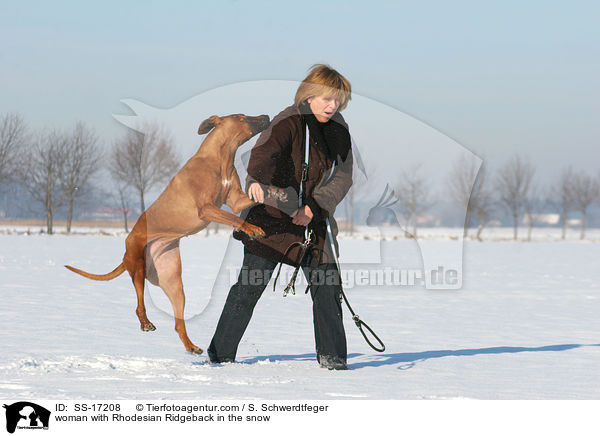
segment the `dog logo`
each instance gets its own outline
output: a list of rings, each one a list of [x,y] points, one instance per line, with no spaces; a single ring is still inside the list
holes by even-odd
[[[6,428],[9,433],[14,433],[16,429],[48,429],[51,412],[45,408],[34,403],[28,402],[19,402],[9,405],[2,405],[6,410]]]
[[[370,209],[365,223],[369,226],[394,226],[392,225],[400,226],[400,224],[395,213],[391,207],[398,202],[399,199],[395,197],[394,190],[389,191],[389,184],[386,184],[385,189],[383,193],[375,206]]]
[[[410,234],[402,210],[406,195],[396,187],[395,179],[401,169],[419,166],[431,184],[432,191],[444,193],[446,188],[445,175],[453,162],[463,156],[474,159],[480,164],[481,160],[468,149],[434,128],[399,110],[363,96],[352,94],[352,109],[343,114],[350,127],[355,181],[353,187],[358,202],[370,205],[369,210],[360,205],[355,214],[360,223],[364,222],[363,210],[369,213],[367,224],[380,233],[373,238],[381,242],[379,248],[345,253],[344,262],[351,264],[378,264],[395,262],[395,253],[383,250],[386,234],[399,228]],[[156,122],[170,132],[182,155],[190,155],[198,150],[197,121],[216,113],[259,113],[277,114],[289,101],[289,96],[295,94],[300,82],[277,80],[259,80],[223,86],[195,96],[171,108],[158,108],[134,99],[121,100],[131,113],[112,115],[118,122],[140,133],[146,133],[146,126]],[[425,289],[458,289],[462,287],[463,231],[450,235],[443,250],[426,238],[412,239],[420,252]],[[235,259],[240,250],[239,243],[231,238],[217,238],[211,246],[212,254],[205,264],[206,270],[215,272],[204,284],[211,292],[207,299],[199,292],[186,297],[186,318],[191,319],[207,310],[228,272],[237,267]],[[287,213],[287,207],[294,208],[296,191],[291,187],[275,190],[265,186],[265,201]],[[241,181],[246,181],[246,170],[254,140],[249,140],[239,149],[234,158],[234,165]],[[452,222],[465,223],[467,207],[449,197],[446,212]],[[171,303],[158,295],[156,288],[150,288],[151,302],[166,314],[172,311]],[[441,271],[448,275],[448,280],[436,280]]]

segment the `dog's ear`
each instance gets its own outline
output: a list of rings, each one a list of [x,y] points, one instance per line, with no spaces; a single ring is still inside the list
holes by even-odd
[[[198,134],[200,135],[208,133],[210,130],[219,124],[221,120],[219,116],[213,115],[201,123],[198,129]]]

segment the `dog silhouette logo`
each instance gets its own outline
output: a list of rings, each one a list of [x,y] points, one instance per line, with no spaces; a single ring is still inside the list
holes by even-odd
[[[389,190],[389,184],[386,184],[385,189],[383,193],[375,206],[370,209],[365,223],[369,226],[400,226],[400,224],[395,213],[395,212],[390,208],[400,200],[395,195],[394,190]]]
[[[6,428],[9,433],[14,433],[17,428],[22,429],[48,429],[51,412],[45,408],[30,402],[19,402],[9,405],[2,405],[6,410]]]
[[[350,264],[387,264],[400,268],[396,251],[383,249],[386,245],[386,234],[393,233],[399,228],[412,235],[407,227],[404,212],[407,195],[395,181],[401,168],[419,168],[423,172],[418,177],[427,177],[433,191],[447,189],[444,176],[458,158],[474,159],[478,170],[482,159],[443,133],[406,113],[366,97],[352,93],[352,109],[343,114],[350,127],[355,180],[353,185],[357,193],[362,190],[356,201],[370,206],[366,224],[378,232],[374,239],[380,241],[379,248],[346,252],[344,262]],[[253,113],[278,114],[289,102],[290,95],[294,95],[300,82],[285,80],[255,80],[231,84],[208,90],[171,107],[161,108],[130,98],[120,100],[128,109],[127,114],[114,114],[113,118],[125,126],[142,134],[151,135],[150,126],[159,126],[170,133],[178,151],[184,156],[191,156],[198,151],[198,121],[214,114]],[[463,232],[459,231],[445,240],[443,250],[429,238],[412,239],[419,252],[425,287],[429,289],[458,289],[462,288],[463,252]],[[215,238],[211,243],[211,256],[204,261],[207,274],[204,286],[210,293],[192,293],[186,296],[186,319],[191,319],[212,309],[222,287],[231,285],[222,281],[238,267],[239,242],[233,238]],[[251,139],[242,145],[234,157],[234,165],[242,183],[246,180],[250,155],[257,139]],[[451,221],[463,224],[467,214],[467,205],[451,197],[441,196],[437,203],[442,204]],[[277,191],[268,191],[265,197],[284,213],[291,214],[284,207],[289,203],[293,208],[294,187],[289,186]],[[166,313],[172,313],[172,305],[157,288],[148,288],[152,305]],[[364,192],[380,198],[378,202],[364,201]],[[353,213],[363,224],[363,204]],[[466,182],[472,188],[475,182],[476,172]],[[190,247],[199,240],[190,239],[186,244]],[[417,221],[419,213],[413,213],[413,222]]]

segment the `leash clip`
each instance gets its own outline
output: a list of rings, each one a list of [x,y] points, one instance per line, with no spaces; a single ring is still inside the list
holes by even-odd
[[[305,239],[301,244],[303,248],[307,248],[310,244],[314,235],[314,232],[311,228],[309,231],[308,225],[305,229]]]
[[[303,163],[302,166],[302,170],[301,181],[304,182],[307,180],[308,165],[307,163]]]
[[[295,284],[294,282],[290,282],[286,287],[283,292],[283,297],[286,297],[291,290],[292,295],[295,295]]]
[[[295,296],[295,284],[296,278],[307,250],[311,243],[311,241],[314,235],[314,231],[311,229],[309,230],[306,226],[304,241],[300,243],[301,242],[295,242],[289,246],[284,255],[285,256],[295,247],[299,247],[299,255],[297,260],[298,264],[295,268],[294,272],[290,281],[282,293],[285,298],[290,292]],[[276,284],[280,274],[281,270],[281,265],[280,263],[278,271],[273,284],[273,291],[276,292]]]

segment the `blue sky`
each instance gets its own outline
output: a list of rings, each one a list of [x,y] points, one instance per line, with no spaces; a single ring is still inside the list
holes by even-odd
[[[485,158],[494,167],[517,151],[533,160],[542,179],[551,180],[566,163],[590,172],[598,173],[600,128],[600,8],[596,2],[506,1],[400,2],[269,2],[265,1],[181,2],[81,2],[3,1],[0,8],[0,112],[19,111],[33,128],[71,125],[80,119],[95,127],[107,143],[124,130],[110,115],[128,111],[118,100],[131,97],[159,107],[171,107],[205,91],[237,82],[271,79],[302,80],[309,66],[320,61],[331,64],[350,79],[355,93],[389,105],[431,125]]]

